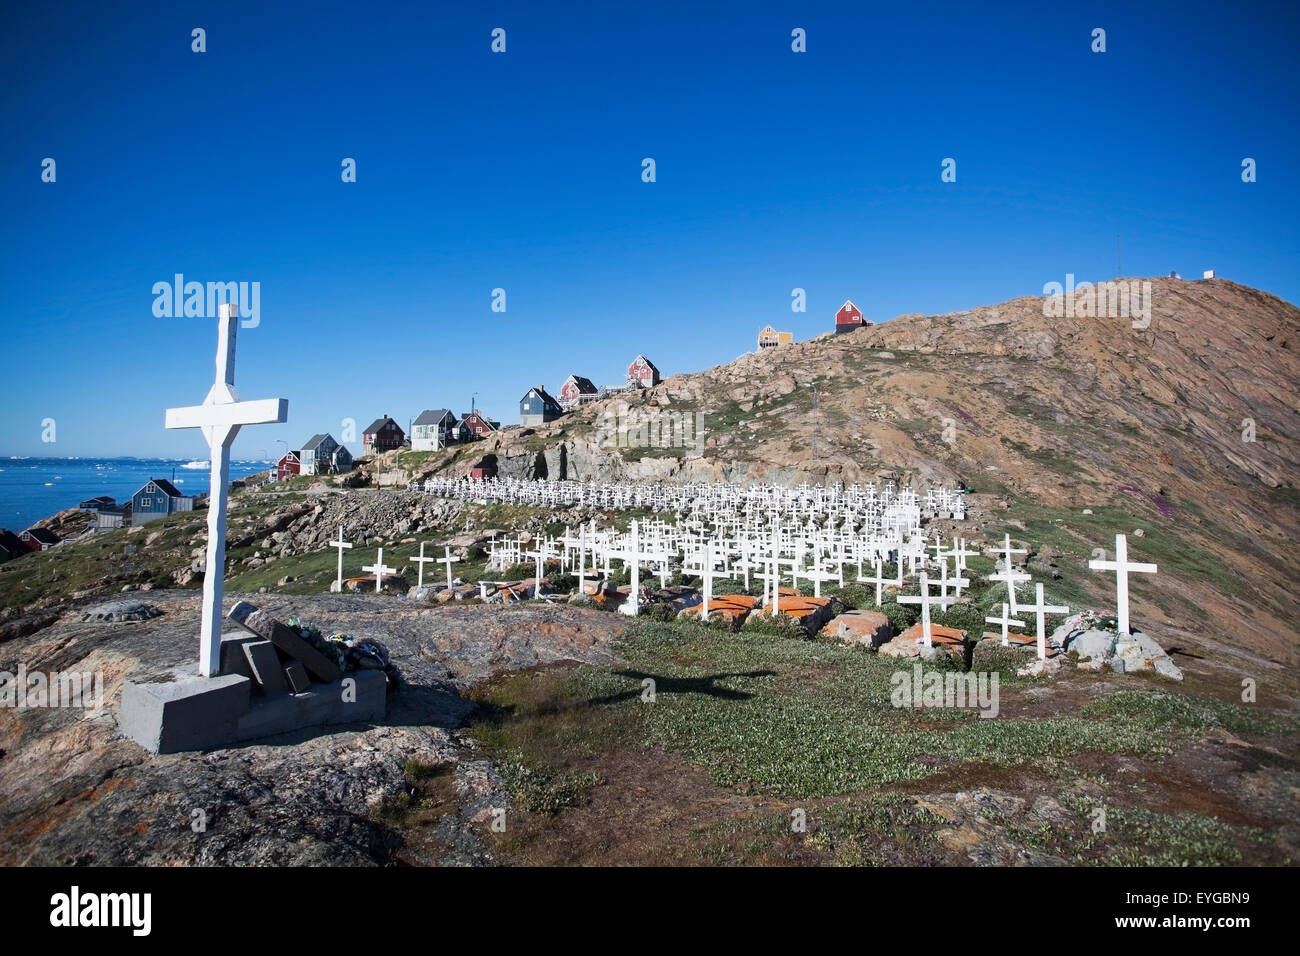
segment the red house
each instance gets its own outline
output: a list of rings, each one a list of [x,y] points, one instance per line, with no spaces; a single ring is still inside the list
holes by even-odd
[[[60,539],[54,532],[44,528],[32,528],[19,533],[18,538],[29,551],[43,551],[51,548],[58,544]]]
[[[631,387],[650,388],[660,383],[660,373],[653,363],[642,355],[638,355],[629,366],[627,370],[627,385]]]
[[[461,417],[460,426],[462,440],[466,440],[468,437],[485,438],[492,432],[498,430],[500,426],[499,422],[487,418],[476,410]]]
[[[835,330],[837,334],[849,332],[861,327],[865,322],[862,313],[850,300],[846,300],[837,313],[835,319],[836,323]]]
[[[276,469],[276,480],[282,480],[288,477],[296,476],[301,473],[301,463],[297,453],[293,451],[289,451],[277,462]]]
[[[581,405],[594,400],[599,397],[599,390],[590,379],[576,375],[570,375],[560,388],[558,395],[560,405],[568,411]]]
[[[487,455],[480,460],[470,471],[469,478],[476,480],[485,480],[497,477],[497,459],[495,455]]]
[[[385,415],[371,424],[363,434],[363,446],[367,449],[377,453],[402,447],[405,441],[405,433],[393,419]]]

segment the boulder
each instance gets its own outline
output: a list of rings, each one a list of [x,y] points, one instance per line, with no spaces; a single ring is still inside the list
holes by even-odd
[[[881,612],[866,610],[851,610],[843,613],[836,617],[822,629],[822,634],[839,640],[845,643],[860,645],[875,649],[889,641],[892,636],[892,628],[888,617]]]

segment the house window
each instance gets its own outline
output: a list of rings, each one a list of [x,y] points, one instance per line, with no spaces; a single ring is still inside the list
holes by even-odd
[[[152,502],[151,498],[145,497],[141,499],[140,506],[143,510],[151,507]]]

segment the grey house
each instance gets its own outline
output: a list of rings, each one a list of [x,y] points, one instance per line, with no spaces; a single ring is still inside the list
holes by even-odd
[[[444,449],[448,444],[456,441],[458,434],[458,421],[455,415],[447,409],[424,410],[412,423],[411,440],[412,451],[431,451]]]
[[[328,434],[315,434],[296,452],[301,466],[298,474],[309,475],[347,472],[352,469],[353,462],[351,453]]]

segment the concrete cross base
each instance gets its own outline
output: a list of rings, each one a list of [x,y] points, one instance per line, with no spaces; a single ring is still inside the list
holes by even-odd
[[[199,677],[196,671],[178,671],[152,679],[125,682],[119,718],[121,732],[151,752],[162,754],[194,750],[215,749],[254,739],[323,725],[379,721],[385,716],[387,681],[382,671],[364,670],[346,674],[332,683],[311,683],[303,693],[255,697],[252,693],[254,681],[244,674],[231,673],[209,678]]]

